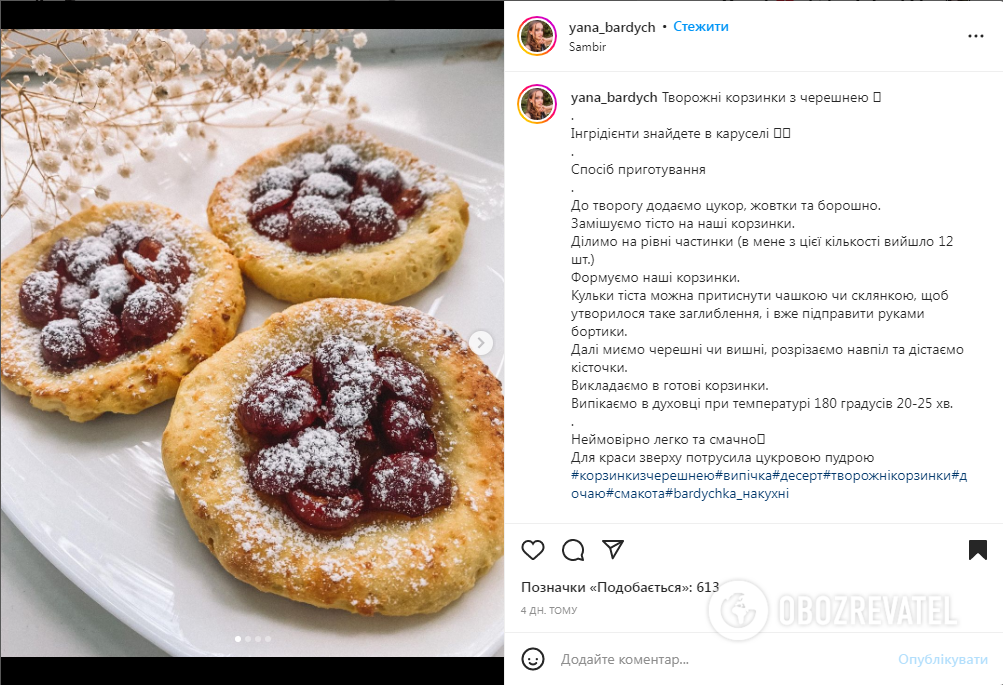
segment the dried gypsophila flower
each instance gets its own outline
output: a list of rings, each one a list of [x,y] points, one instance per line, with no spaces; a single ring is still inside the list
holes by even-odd
[[[15,163],[4,157],[7,207],[29,213],[35,231],[47,230],[59,217],[92,203],[90,197],[103,201],[110,198],[111,189],[88,178],[105,171],[97,149],[116,161],[108,166],[125,179],[136,173],[126,154],[152,161],[163,136],[184,134],[205,142],[209,153],[218,149],[219,141],[206,133],[220,115],[245,103],[285,91],[288,74],[304,75],[303,64],[322,60],[336,68],[338,78],[329,80],[326,68],[311,69],[307,83],[296,80],[299,103],[281,107],[268,126],[298,123],[315,110],[334,108],[350,119],[361,115],[369,107],[345,96],[342,88],[360,68],[347,44],[361,49],[367,37],[348,29],[239,29],[236,36],[217,29],[206,29],[204,39],[176,29],[51,29],[47,39],[15,29],[0,29],[5,76],[14,68],[33,71],[41,82],[24,75],[20,83],[8,78],[2,90],[4,130],[25,142],[31,153],[25,163]],[[282,57],[282,71],[276,74],[258,59],[265,56]],[[71,62],[53,61],[70,46],[86,55]]]
[[[51,70],[52,65],[51,58],[43,54],[35,56],[32,61],[32,68],[38,75],[43,76]]]

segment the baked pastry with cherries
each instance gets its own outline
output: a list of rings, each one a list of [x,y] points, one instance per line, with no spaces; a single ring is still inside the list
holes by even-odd
[[[170,209],[147,203],[115,203],[85,210],[37,238],[2,264],[2,335],[0,339],[3,384],[41,410],[61,412],[76,422],[89,421],[107,412],[134,414],[175,396],[182,378],[233,338],[245,307],[242,279],[235,259],[223,243]]]
[[[324,297],[361,298],[385,303],[394,302],[422,290],[457,260],[469,221],[468,206],[456,184],[409,153],[387,145],[350,126],[330,127],[305,134],[253,157],[215,187],[208,208],[208,220],[213,232],[230,246],[245,273],[260,289],[284,301],[301,302]]]
[[[456,333],[418,310],[357,300],[323,299],[292,307],[269,318],[260,328],[243,333],[184,380],[161,445],[165,469],[193,531],[232,575],[262,590],[321,607],[366,614],[405,615],[438,611],[470,589],[503,553],[503,400],[500,383]]]

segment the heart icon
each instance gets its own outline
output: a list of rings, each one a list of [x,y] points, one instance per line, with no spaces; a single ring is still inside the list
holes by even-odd
[[[527,540],[522,543],[522,552],[531,560],[537,559],[543,552],[545,548],[544,543],[538,540]]]

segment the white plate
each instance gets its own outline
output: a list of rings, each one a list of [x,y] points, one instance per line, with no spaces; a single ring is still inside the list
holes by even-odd
[[[158,646],[175,655],[491,655],[501,647],[503,636],[503,565],[499,562],[470,592],[438,614],[405,618],[363,617],[319,609],[261,592],[231,577],[191,532],[162,468],[159,444],[171,410],[170,401],[133,417],[108,415],[83,426],[32,408],[27,401],[4,389],[0,394],[2,460],[0,464],[0,504],[13,523],[49,561],[103,607]],[[471,205],[471,220],[463,251],[456,265],[424,291],[402,302],[436,316],[467,338],[475,331],[488,331],[496,343],[484,360],[500,378],[504,359],[502,167],[448,146],[374,124],[360,124],[386,142],[407,149],[454,177]],[[219,151],[210,157],[202,144],[183,139],[174,141],[150,164],[136,163],[139,174],[114,186],[112,200],[147,200],[169,206],[204,226],[207,200],[216,182],[254,153],[299,134],[300,128],[254,129],[234,127],[219,133]],[[245,281],[248,304],[241,331],[256,327],[269,315],[286,307]],[[1,256],[5,259],[29,241],[29,228],[12,213],[4,221]]]

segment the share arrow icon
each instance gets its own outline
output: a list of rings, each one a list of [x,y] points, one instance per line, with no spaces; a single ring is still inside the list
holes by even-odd
[[[603,540],[604,545],[608,548],[611,556],[611,560],[615,558],[620,550],[625,540]]]

